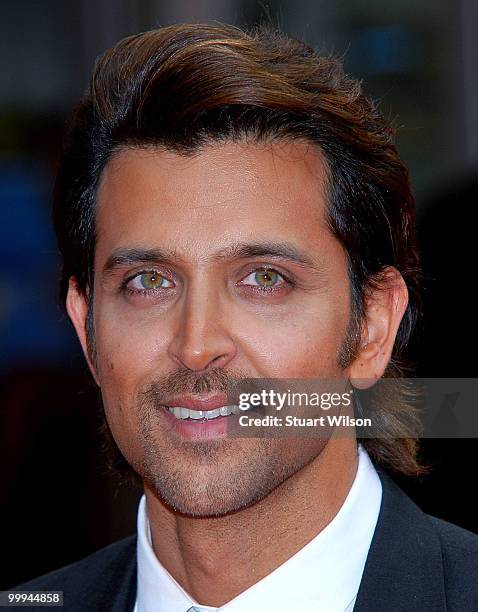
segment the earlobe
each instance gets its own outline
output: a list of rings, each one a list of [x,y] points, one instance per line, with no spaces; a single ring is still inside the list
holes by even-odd
[[[350,378],[353,385],[359,389],[365,389],[371,387],[383,374],[390,360],[399,326],[405,312],[408,302],[408,291],[405,282],[399,271],[392,267],[387,267],[367,297],[363,337],[361,347],[356,357],[350,368]]]
[[[75,329],[81,345],[90,370],[97,384],[99,385],[97,373],[95,368],[91,361],[87,345],[86,326],[86,322],[88,311],[88,296],[80,292],[75,278],[71,277],[69,281],[69,286],[66,299],[66,308],[69,316]]]

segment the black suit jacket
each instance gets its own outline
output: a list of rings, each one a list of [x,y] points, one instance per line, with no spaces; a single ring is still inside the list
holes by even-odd
[[[353,612],[478,612],[478,536],[452,524],[425,514],[393,481],[383,470],[377,469],[383,488],[383,497],[377,524],[367,559],[355,606]],[[36,590],[60,590],[64,592],[64,610],[68,612],[132,612],[136,596],[136,536],[131,536],[102,549],[80,561],[19,586],[15,589]],[[34,611],[39,608],[21,608]]]

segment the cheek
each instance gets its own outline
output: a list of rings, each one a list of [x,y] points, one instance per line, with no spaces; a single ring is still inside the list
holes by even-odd
[[[340,371],[337,361],[338,352],[343,340],[348,323],[348,313],[347,300],[343,303],[330,299],[315,299],[303,300],[301,304],[284,310],[269,311],[267,315],[231,315],[231,320],[242,321],[242,325],[236,329],[236,338],[239,338],[239,348],[249,362],[254,365],[258,376],[268,376],[288,378],[304,378],[333,376]]]
[[[138,416],[135,409],[138,389],[151,377],[151,371],[154,366],[154,357],[157,353],[155,336],[147,331],[144,325],[137,325],[126,324],[116,312],[113,317],[105,307],[101,315],[95,320],[98,358],[98,373],[105,412],[114,437],[124,454],[131,456],[139,439],[139,427]]]
[[[149,370],[154,361],[154,357],[157,351],[158,341],[161,337],[161,330],[156,325],[142,317],[136,317],[126,316],[119,308],[110,308],[106,303],[102,308],[97,310],[102,313],[95,320],[97,343],[98,361],[100,381],[102,384],[111,380],[120,388],[125,390],[130,386],[140,384],[142,376]]]

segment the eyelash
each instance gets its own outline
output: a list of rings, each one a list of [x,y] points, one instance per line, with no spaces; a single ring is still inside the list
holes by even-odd
[[[265,266],[263,267],[255,268],[251,270],[246,274],[244,278],[246,278],[255,272],[271,272],[275,273],[285,281],[276,286],[263,287],[255,285],[239,285],[245,287],[249,290],[262,295],[275,293],[282,290],[285,286],[291,288],[297,285],[292,278],[285,274],[271,267]]]
[[[285,281],[279,285],[276,289],[275,286],[265,287],[250,285],[241,285],[242,287],[246,287],[255,293],[266,294],[271,294],[281,290],[286,286],[290,288],[295,287],[296,285],[295,281],[287,275],[271,267],[265,266],[250,270],[243,278],[246,278],[255,272],[273,272],[277,274]],[[136,278],[144,274],[155,274],[168,281],[173,282],[157,270],[153,269],[142,270],[125,279],[120,288],[120,291],[129,295],[137,296],[141,295],[145,297],[150,297],[170,288],[142,289],[132,289],[128,287],[129,283]]]
[[[148,297],[169,288],[143,289],[132,289],[127,286],[131,281],[140,276],[146,274],[156,275],[170,282],[174,282],[162,274],[158,270],[150,269],[148,270],[142,270],[129,277],[125,279],[123,283],[121,284],[120,291],[129,295],[142,295]]]

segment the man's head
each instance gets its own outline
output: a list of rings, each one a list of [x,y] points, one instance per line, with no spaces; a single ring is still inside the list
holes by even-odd
[[[99,59],[90,88],[75,113],[57,183],[54,215],[59,244],[64,259],[62,294],[102,394],[107,419],[116,443],[130,464],[165,501],[182,512],[197,514],[223,513],[240,508],[264,496],[322,452],[323,441],[231,439],[185,440],[178,437],[160,406],[177,395],[225,391],[229,380],[244,378],[331,378],[376,379],[389,372],[409,338],[417,312],[417,254],[414,239],[414,206],[406,171],[391,140],[391,129],[334,58],[320,58],[304,44],[265,29],[247,33],[229,26],[195,24],[174,26],[125,39]],[[393,466],[407,472],[414,464],[413,444],[394,439],[383,451]]]

